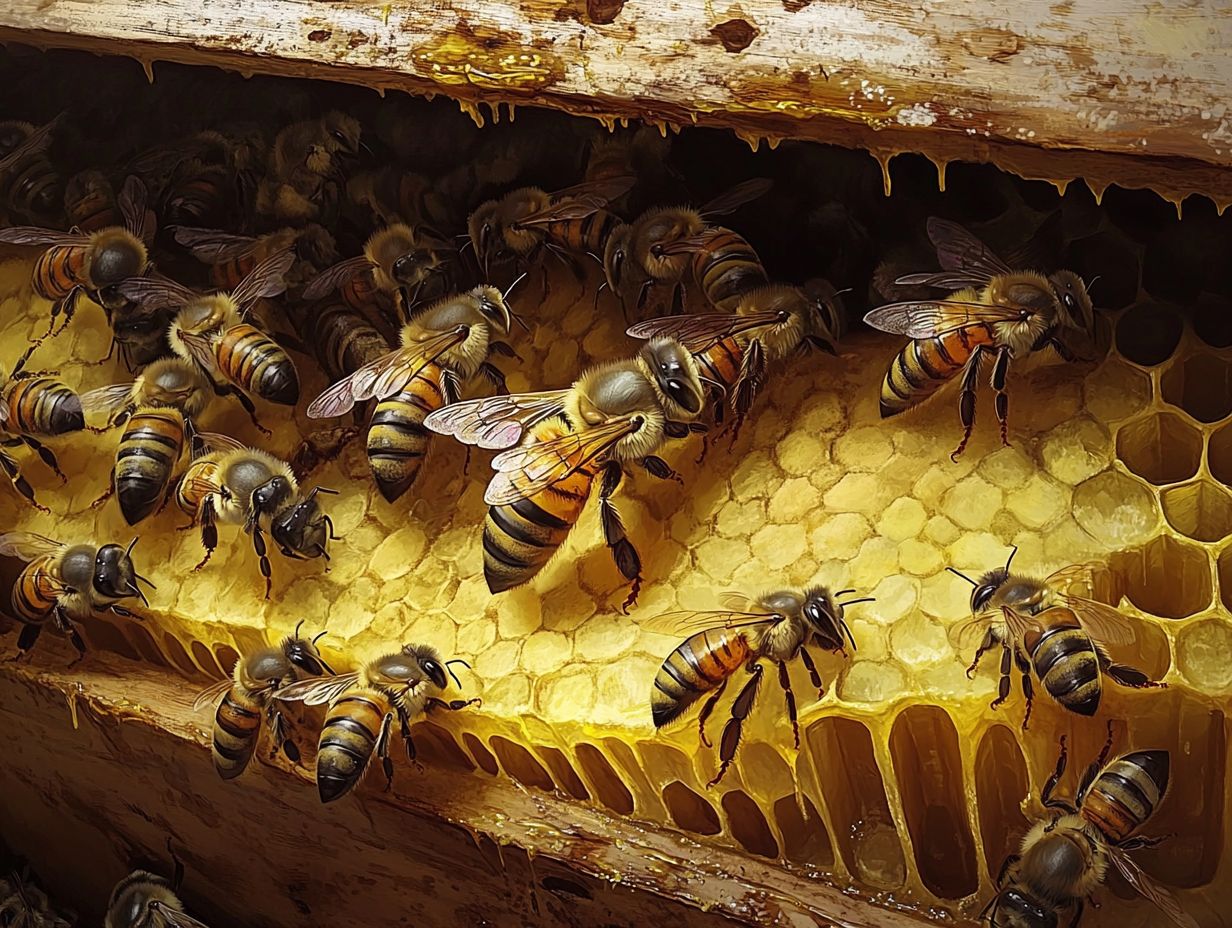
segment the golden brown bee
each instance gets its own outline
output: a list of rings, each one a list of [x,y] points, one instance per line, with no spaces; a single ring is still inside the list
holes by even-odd
[[[178,894],[184,876],[182,862],[173,854],[174,874],[171,880],[142,869],[135,870],[118,882],[112,891],[104,921],[104,928],[208,928],[204,924],[186,913]]]
[[[273,738],[272,758],[281,750],[292,763],[300,763],[299,747],[287,736],[285,721],[281,710],[270,698],[275,691],[305,677],[319,677],[333,672],[315,646],[325,631],[310,640],[299,636],[300,622],[291,636],[285,637],[278,646],[261,648],[241,657],[236,663],[231,676],[203,690],[194,702],[194,712],[217,702],[213,732],[212,753],[216,770],[223,779],[232,779],[243,773],[254,755],[263,719]]]
[[[44,464],[65,480],[54,453],[32,436],[37,435],[59,435],[84,429],[84,415],[80,397],[70,388],[42,372],[24,371],[24,365],[29,356],[29,350],[18,362],[7,378],[0,367],[0,447],[27,446],[38,455]],[[34,503],[31,487],[20,475],[13,459],[0,450],[0,464],[23,496]]]
[[[374,754],[380,759],[389,790],[394,775],[389,751],[393,721],[397,718],[409,760],[415,761],[416,752],[410,731],[410,722],[429,711],[440,709],[456,711],[477,703],[479,699],[445,701],[439,697],[448,686],[447,673],[460,690],[461,684],[450,668],[454,663],[470,667],[460,658],[444,662],[432,647],[407,644],[398,652],[376,658],[355,672],[306,680],[281,688],[273,695],[277,700],[301,701],[308,705],[328,705],[317,756],[317,783],[321,800],[326,804],[346,794],[361,780]]]
[[[121,292],[128,298],[147,308],[172,308],[177,312],[167,336],[176,354],[197,364],[216,381],[224,381],[271,402],[294,406],[299,399],[299,379],[294,363],[285,350],[266,334],[246,321],[247,315],[259,299],[278,296],[286,290],[285,275],[295,260],[291,249],[283,249],[272,254],[255,266],[231,293],[199,294],[169,279],[160,277],[135,278],[120,285]],[[255,410],[238,391],[236,396],[255,419]]]
[[[882,419],[892,417],[926,400],[962,371],[959,411],[965,435],[951,457],[956,459],[964,450],[974,428],[976,393],[982,363],[991,359],[995,407],[1003,445],[1008,445],[1008,395],[1005,389],[1010,361],[1051,346],[1066,362],[1078,360],[1062,340],[1064,331],[1094,332],[1093,304],[1083,280],[1071,271],[1059,270],[1047,275],[1032,270],[1014,270],[962,226],[932,216],[927,223],[928,232],[944,271],[900,277],[897,284],[924,285],[952,291],[947,298],[894,303],[874,309],[864,317],[868,324],[883,331],[913,338],[894,358],[884,378],[880,399]]]
[[[120,213],[116,195],[112,183],[105,173],[96,169],[87,169],[72,176],[66,184],[64,195],[64,210],[70,227],[88,234],[109,226],[123,225],[124,219]]]
[[[331,386],[308,406],[307,415],[312,418],[329,418],[347,413],[358,403],[374,398],[377,402],[370,421],[367,444],[368,461],[378,488],[387,500],[393,501],[406,492],[416,479],[428,449],[428,437],[423,423],[430,413],[458,400],[462,389],[477,373],[483,373],[499,391],[504,392],[504,376],[488,359],[495,352],[513,355],[512,349],[492,336],[497,332],[508,333],[511,316],[504,294],[492,286],[479,286],[467,292],[442,299],[415,316],[402,330],[400,348],[364,365]]]
[[[821,699],[826,688],[806,645],[846,655],[845,641],[857,647],[844,619],[844,609],[852,604],[873,601],[864,597],[839,603],[838,597],[854,592],[844,589],[832,594],[826,587],[816,586],[800,591],[778,591],[755,597],[729,592],[721,597],[724,610],[673,612],[656,617],[642,627],[664,634],[690,634],[665,660],[655,679],[651,695],[652,718],[656,729],[671,723],[704,694],[711,693],[697,718],[701,743],[711,746],[704,727],[730,680],[743,667],[749,676],[733,703],[719,743],[719,769],[707,787],[713,787],[720,781],[736,756],[744,724],[755,703],[763,673],[763,659],[776,663],[797,750],[800,744],[796,704],[788,673],[787,664],[799,657]]]
[[[279,224],[299,225],[312,220],[329,226],[336,218],[339,197],[345,183],[344,171],[346,163],[358,155],[361,147],[361,128],[358,120],[348,114],[332,111],[321,118],[292,124],[279,132],[270,151],[268,171],[257,190],[256,209],[258,216]]]
[[[641,562],[611,498],[621,483],[625,464],[635,461],[660,479],[679,479],[669,465],[654,453],[668,440],[706,429],[694,421],[703,407],[704,391],[693,356],[675,340],[662,338],[649,341],[634,358],[592,367],[567,389],[464,401],[436,411],[423,422],[428,429],[483,448],[504,449],[492,462],[496,472],[484,495],[490,507],[484,529],[484,568],[489,589],[496,594],[529,581],[547,564],[579,517],[596,478],[601,474],[600,517],[605,539],[620,572],[632,585],[624,610],[635,602],[641,585]]]
[[[285,557],[299,560],[323,557],[328,561],[327,542],[337,540],[330,517],[321,511],[317,498],[318,493],[334,494],[338,491],[319,486],[304,495],[289,465],[272,455],[216,433],[197,433],[201,449],[182,476],[176,490],[176,501],[183,512],[192,517],[192,525],[199,525],[205,554],[194,570],[202,570],[218,544],[217,523],[240,525],[251,535],[265,585],[265,599],[270,598],[272,573],[264,536],[268,532]]]
[[[568,252],[597,252],[618,220],[602,209],[610,200],[627,192],[636,180],[631,177],[616,177],[581,184],[551,193],[530,186],[511,191],[499,199],[487,201],[474,210],[468,221],[470,241],[485,276],[493,263],[515,261],[532,262],[544,248],[562,257]]]
[[[100,506],[114,491],[126,521],[133,525],[150,515],[167,499],[174,470],[182,452],[187,433],[187,424],[205,411],[215,393],[209,379],[197,365],[180,358],[166,358],[152,363],[132,382],[99,388],[82,395],[83,411],[107,413],[109,427],[123,423],[125,427],[118,449],[110,489],[95,503]]]
[[[0,535],[0,555],[18,558],[28,562],[12,588],[11,604],[14,615],[24,623],[18,639],[18,658],[28,653],[49,621],[68,638],[79,653],[78,661],[86,653],[85,645],[75,625],[96,611],[108,610],[118,615],[137,618],[119,602],[135,597],[148,607],[149,603],[138,584],[154,585],[136,572],[131,557],[136,538],[125,548],[115,544],[99,546],[89,543],[65,544],[35,533],[12,532]]]
[[[135,176],[130,176],[121,191],[118,202],[125,226],[109,226],[87,235],[61,232],[30,226],[18,226],[0,230],[0,241],[13,244],[49,246],[36,261],[32,276],[33,288],[39,296],[52,302],[51,319],[47,335],[51,334],[61,310],[65,316],[61,329],[71,321],[79,296],[83,293],[107,309],[120,308],[126,302],[117,289],[119,283],[144,273],[148,260],[146,242],[154,232],[147,225],[145,185]]]
[[[338,256],[333,236],[321,226],[311,223],[300,228],[283,228],[258,236],[239,235],[218,230],[179,226],[174,229],[176,242],[189,248],[197,259],[208,265],[212,284],[221,290],[232,291],[263,261],[285,250],[293,251],[296,262],[285,276],[288,287],[302,282],[301,275],[313,275],[334,263]]]
[[[603,254],[603,263],[607,285],[627,309],[632,305],[639,312],[645,304],[653,285],[671,285],[674,305],[680,300],[682,283],[699,248],[705,250],[710,239],[703,235],[715,229],[709,222],[711,218],[728,214],[766,193],[773,184],[768,179],[756,178],[737,185],[698,209],[686,207],[665,207],[648,210],[630,224],[616,227],[606,237]],[[747,262],[747,255],[741,251],[741,260]],[[752,254],[758,268],[761,262]]]
[[[1026,704],[1023,728],[1028,727],[1034,691],[1032,675],[1041,682],[1048,694],[1069,711],[1093,717],[1101,701],[1103,673],[1122,686],[1137,688],[1163,687],[1167,684],[1151,681],[1141,670],[1111,661],[1104,646],[1132,645],[1138,638],[1133,623],[1112,606],[1069,592],[1068,588],[1089,577],[1091,567],[1083,565],[1065,568],[1042,580],[1009,572],[1016,550],[1014,546],[1004,567],[989,571],[976,581],[952,568],[948,569],[972,585],[971,618],[960,625],[957,633],[960,646],[967,647],[978,637],[979,645],[967,673],[972,678],[984,653],[996,646],[1002,647],[1001,678],[993,709],[1002,704],[1009,696],[1012,665],[1020,671]]]
[[[366,242],[363,254],[334,265],[309,282],[303,292],[303,299],[314,300],[323,298],[336,290],[347,305],[361,311],[374,306],[383,312],[391,305],[397,306],[397,317],[402,321],[409,319],[422,297],[441,296],[453,283],[455,250],[440,239],[400,222],[374,232]]]
[[[61,117],[56,118],[38,128],[26,122],[12,121],[0,122],[0,201],[15,213],[31,221],[54,222],[57,218],[63,196],[64,182],[46,153]]]
[[[1068,758],[1063,735],[1058,764],[1039,795],[1047,817],[1037,821],[1023,838],[1020,852],[1007,858],[998,877],[998,892],[981,913],[981,920],[993,928],[1056,928],[1064,911],[1074,910],[1070,926],[1078,925],[1087,899],[1104,884],[1110,869],[1115,869],[1133,889],[1156,905],[1171,922],[1183,928],[1198,928],[1197,920],[1183,911],[1173,893],[1144,871],[1129,855],[1130,850],[1157,845],[1166,839],[1134,836],[1148,822],[1165,797],[1169,780],[1170,757],[1166,750],[1135,751],[1107,762],[1113,739],[1110,725],[1109,737],[1097,759],[1087,769],[1074,802],[1054,797],[1054,791],[1065,771]]]
[[[721,394],[715,408],[716,423],[723,420],[723,395],[730,401],[736,434],[765,379],[770,366],[811,347],[835,354],[834,344],[841,331],[841,317],[837,311],[837,294],[826,281],[815,280],[802,287],[771,283],[742,296],[732,312],[658,317],[631,326],[626,333],[635,338],[674,337],[696,357],[703,379]]]

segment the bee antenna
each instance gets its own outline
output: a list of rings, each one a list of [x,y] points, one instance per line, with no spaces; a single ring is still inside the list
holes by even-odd
[[[947,567],[948,571],[958,576],[976,588],[979,584],[975,581],[963,573],[952,567]]]
[[[874,602],[877,600],[873,597],[862,597],[864,598],[859,598],[838,604],[842,607],[845,608],[855,604],[869,602]]]
[[[127,547],[125,553],[126,556],[130,555],[135,545],[139,539],[139,536],[134,536],[134,537]]]
[[[502,299],[508,300],[509,296],[516,286],[528,275],[529,271],[525,271],[517,277],[506,289],[502,295]]]
[[[726,386],[718,381],[700,374],[698,376],[699,381],[715,388],[722,394],[726,395],[728,391]]]
[[[127,589],[134,595],[140,598],[145,606],[148,607],[149,603],[143,591],[133,582],[129,582],[127,585]]]
[[[302,618],[296,625],[293,634],[293,638],[297,639],[301,636],[299,634],[301,628],[304,622]]]
[[[524,331],[529,332],[530,330],[529,326],[525,321],[520,314],[514,313],[510,308],[509,313],[511,318],[521,326]]]
[[[1019,549],[1017,545],[1013,545],[1009,556],[1006,562],[1005,567],[1006,572],[1008,573],[1011,564],[1015,556]]]
[[[842,631],[845,632],[854,652],[858,649],[854,637],[848,625],[844,620],[840,619],[839,624]]]
[[[141,575],[134,572],[134,576],[136,580],[145,583],[152,589],[157,589],[157,586],[148,579]]]
[[[833,594],[836,597],[856,592],[854,589],[845,589],[837,591]]]
[[[459,679],[450,666],[455,663],[465,666],[468,670],[472,668],[469,663],[462,659],[453,659],[445,662],[445,668],[459,690],[463,688]]]
[[[596,291],[600,293],[604,290],[608,288],[608,284],[606,280],[601,281]]]
[[[1089,292],[1096,282],[1100,279],[1102,275],[1097,275],[1092,278],[1090,282],[1084,282],[1084,286]]]
[[[322,638],[328,633],[324,630],[311,639],[311,643],[314,645]],[[297,628],[298,631],[298,625]]]

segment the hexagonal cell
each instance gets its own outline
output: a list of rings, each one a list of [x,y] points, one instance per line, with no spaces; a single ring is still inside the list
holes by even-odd
[[[490,737],[489,743],[506,774],[516,781],[527,786],[532,786],[549,792],[555,790],[555,784],[546,770],[525,747],[498,735]]]
[[[545,746],[539,746],[535,750],[547,766],[555,781],[559,784],[573,797],[583,801],[590,798],[589,793],[574,769],[563,752],[556,748]]]
[[[496,759],[479,738],[471,732],[464,732],[462,736],[465,745],[480,768],[490,775],[496,775],[499,771],[499,766]]]
[[[895,721],[891,730],[890,745],[899,792],[921,879],[930,891],[941,898],[958,899],[970,895],[979,886],[973,838],[968,823],[957,731],[946,712],[936,706],[913,706],[902,712]]]
[[[634,810],[634,803],[632,794],[611,764],[598,748],[587,743],[582,743],[577,746],[578,760],[596,798],[610,809],[622,814],[629,814]]]
[[[990,727],[981,739],[976,755],[975,782],[977,809],[986,867],[990,874],[996,874],[1007,856],[1017,852],[1022,837],[1031,825],[1022,812],[1022,804],[1031,791],[1025,761],[1019,745],[1019,737],[1006,725],[997,724]]]
[[[1161,230],[1177,223],[1176,209],[1172,204],[1147,189],[1128,189],[1113,185],[1108,188],[1101,199],[1100,210],[1113,226],[1135,241],[1148,244],[1158,236]]]
[[[1174,307],[1159,302],[1141,302],[1124,311],[1116,320],[1115,341],[1118,352],[1129,361],[1147,367],[1159,364],[1171,357],[1180,341],[1183,331],[1183,320]]]
[[[1161,501],[1164,514],[1169,524],[1180,533],[1196,540],[1206,542],[1218,541],[1232,534],[1232,495],[1209,481],[1200,479],[1191,483],[1167,488],[1161,494]]]
[[[775,802],[773,808],[775,820],[783,840],[783,853],[787,859],[801,863],[808,863],[821,868],[831,868],[834,863],[833,849],[826,827],[810,797],[791,794],[782,797]]]
[[[1129,417],[1144,408],[1150,401],[1152,393],[1151,379],[1146,373],[1115,358],[1109,358],[1084,380],[1084,405],[1087,412],[1104,423]]]
[[[1211,347],[1224,348],[1232,346],[1232,301],[1221,295],[1212,293],[1203,293],[1192,307],[1192,323],[1194,331],[1198,338]]]
[[[1169,535],[1161,535],[1136,550],[1113,554],[1110,565],[1130,602],[1146,613],[1164,618],[1179,619],[1193,615],[1210,606],[1213,594],[1209,559],[1205,548],[1177,540]]]
[[[1212,694],[1232,687],[1232,661],[1228,660],[1232,652],[1232,629],[1227,622],[1217,618],[1211,618],[1187,624],[1180,631],[1177,638],[1177,668],[1189,684],[1207,694]],[[1221,583],[1225,564],[1221,558]]]
[[[1156,485],[1164,485],[1188,480],[1196,474],[1200,466],[1203,440],[1201,432],[1178,415],[1171,413],[1155,413],[1126,425],[1118,431],[1116,442],[1117,455],[1131,472]]]
[[[707,835],[717,834],[721,829],[719,817],[712,804],[706,799],[680,781],[673,781],[665,786],[662,793],[663,802],[676,825],[680,828],[696,834]]]
[[[89,621],[80,624],[86,646],[92,650],[103,650],[118,654],[130,660],[139,660],[140,656],[136,648],[118,627],[110,621],[97,616],[92,616]],[[43,637],[49,637],[55,633],[49,630],[43,633]],[[217,671],[207,671],[207,675],[213,676],[217,675]],[[202,648],[208,655],[208,649]]]
[[[419,753],[424,758],[424,762],[434,767],[441,766],[451,769],[470,772],[475,770],[476,765],[456,741],[452,733],[431,721],[421,721],[412,726],[412,735]]]
[[[1140,265],[1136,247],[1115,230],[1106,230],[1074,241],[1063,252],[1062,266],[1077,273],[1086,281],[1100,280],[1092,287],[1091,296],[1096,306],[1102,309],[1119,310],[1131,304],[1138,297]]]
[[[1168,369],[1161,379],[1161,395],[1166,402],[1183,409],[1199,422],[1212,423],[1225,418],[1232,413],[1232,362],[1228,358],[1203,352],[1189,355]]]
[[[1227,424],[1218,428],[1210,434],[1208,442],[1207,457],[1207,465],[1213,477],[1226,486],[1232,487],[1232,424]]]
[[[1217,571],[1219,582],[1221,602],[1226,609],[1232,611],[1232,547],[1225,549],[1220,553],[1217,564]]]
[[[190,647],[192,657],[199,668],[211,677],[225,675],[219,666],[213,653],[202,641],[192,640]]]
[[[1137,479],[1116,469],[1109,469],[1078,485],[1073,492],[1071,507],[1075,522],[1091,537],[1113,547],[1124,547],[1142,543],[1158,528],[1159,514],[1154,493]]]
[[[773,858],[778,856],[779,848],[764,815],[753,799],[741,790],[732,790],[723,795],[721,803],[728,820],[729,832],[747,850],[761,856]]]
[[[229,645],[222,643],[216,643],[213,647],[213,652],[220,667],[227,675],[231,674],[235,665],[239,659],[239,655],[237,651]]]

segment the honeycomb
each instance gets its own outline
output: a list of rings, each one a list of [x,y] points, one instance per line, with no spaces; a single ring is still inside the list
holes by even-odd
[[[971,919],[989,897],[1001,861],[1025,830],[1064,733],[1073,758],[1094,757],[1112,719],[1119,747],[1162,747],[1172,752],[1172,791],[1150,831],[1176,837],[1136,856],[1205,927],[1231,924],[1232,857],[1223,853],[1229,808],[1226,702],[1232,690],[1232,495],[1231,301],[1215,291],[1184,292],[1183,274],[1155,263],[1130,222],[1082,201],[1075,209],[1101,232],[1070,241],[1065,262],[1082,274],[1108,273],[1093,363],[1069,365],[1046,357],[1015,364],[1010,375],[1010,447],[1001,447],[986,394],[967,453],[951,463],[959,430],[954,392],[889,422],[878,418],[879,379],[902,341],[860,329],[842,340],[838,358],[809,355],[776,370],[738,441],[715,440],[699,464],[700,438],[679,442],[664,453],[685,486],[636,474],[617,494],[630,537],[642,555],[646,584],[630,616],[619,611],[627,590],[602,542],[595,506],[589,506],[562,550],[531,584],[493,597],[481,575],[486,459],[437,438],[416,487],[398,503],[386,503],[372,484],[358,440],[306,481],[341,491],[324,504],[341,536],[329,562],[293,563],[273,553],[273,595],[267,602],[250,542],[225,525],[211,563],[194,573],[201,544],[172,505],[139,526],[135,561],[156,585],[147,622],[97,618],[83,628],[88,645],[167,667],[193,688],[227,672],[238,654],[288,633],[299,622],[329,631],[322,647],[335,666],[350,666],[405,641],[427,643],[472,665],[461,681],[483,706],[419,725],[421,757],[569,796],[799,868],[890,903]],[[801,749],[794,750],[781,694],[771,680],[764,686],[736,763],[717,789],[705,788],[718,763],[691,723],[656,735],[647,698],[656,670],[680,639],[648,632],[638,622],[669,610],[712,608],[720,591],[802,586],[814,581],[876,597],[847,616],[859,648],[848,662],[827,653],[818,662],[829,688],[818,701],[801,666],[789,670],[800,705]],[[1170,684],[1164,691],[1106,690],[1101,717],[1082,720],[1041,697],[1025,736],[1017,684],[1007,705],[992,711],[997,662],[987,659],[972,682],[953,630],[968,614],[969,587],[945,567],[976,573],[1004,563],[1010,545],[1019,547],[1015,567],[1041,576],[1073,563],[1097,562],[1093,593],[1141,620],[1139,644],[1117,657]],[[584,366],[631,352],[622,312],[591,271],[585,282],[553,271],[543,300],[532,287],[514,300],[532,330],[515,338],[520,362],[501,361],[513,392],[566,385]],[[3,488],[5,525],[65,539],[132,537],[113,502],[95,511],[90,504],[104,490],[118,434],[76,435],[54,442],[67,487],[19,450],[25,473],[54,516],[37,513]],[[110,341],[101,310],[85,303],[65,333],[41,347],[32,361],[82,391],[125,378],[120,366],[98,365]],[[49,306],[30,292],[31,253],[11,251],[0,262],[0,341],[9,353],[45,328]],[[237,404],[219,399],[199,423],[286,456],[321,423],[257,402],[272,438],[260,439]],[[1087,925],[1158,926],[1154,908],[1112,883]],[[318,364],[297,355],[306,398],[327,386]],[[35,660],[58,661],[70,652],[46,635]]]

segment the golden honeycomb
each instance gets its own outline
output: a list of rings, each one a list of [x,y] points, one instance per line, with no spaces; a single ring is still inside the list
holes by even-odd
[[[1223,319],[1232,304],[1206,293],[1182,309],[1140,286],[1151,263],[1103,217],[1130,291],[1101,315],[1102,337],[1088,365],[1033,358],[1010,371],[1010,447],[1002,447],[984,394],[973,441],[956,464],[949,459],[960,433],[954,392],[902,417],[882,422],[876,402],[880,377],[902,341],[862,329],[841,340],[839,357],[804,355],[776,371],[738,440],[714,439],[700,464],[701,439],[680,442],[665,453],[685,486],[639,473],[624,482],[617,500],[644,563],[645,587],[631,615],[619,611],[627,591],[603,543],[594,506],[589,506],[558,557],[529,585],[492,597],[482,576],[481,531],[487,459],[438,437],[416,487],[399,503],[387,504],[371,483],[359,441],[306,481],[342,491],[324,504],[341,536],[329,562],[293,563],[273,553],[273,594],[266,602],[250,541],[223,525],[220,547],[200,573],[198,536],[173,505],[140,525],[135,560],[157,587],[147,622],[100,618],[84,627],[88,645],[168,667],[194,688],[229,669],[237,654],[289,632],[299,621],[328,631],[324,651],[338,665],[354,664],[406,641],[427,643],[472,665],[461,681],[483,706],[424,725],[423,755],[486,776],[502,776],[783,862],[894,904],[973,917],[990,895],[999,865],[1025,829],[1063,733],[1078,764],[1096,755],[1112,719],[1120,748],[1160,746],[1172,752],[1172,795],[1150,829],[1176,837],[1138,857],[1204,926],[1227,925],[1232,903],[1232,857],[1225,855],[1227,724],[1223,707],[1232,688],[1232,496],[1232,360]],[[819,664],[829,689],[818,701],[801,667],[791,667],[803,735],[797,752],[777,685],[767,680],[736,764],[716,789],[706,789],[717,761],[698,741],[695,722],[656,735],[649,716],[650,682],[678,639],[644,630],[640,621],[670,610],[711,608],[720,592],[812,584],[854,588],[877,601],[853,607],[848,618],[859,648],[847,663],[825,654]],[[988,708],[997,686],[994,658],[970,681],[952,631],[968,614],[969,587],[945,568],[977,573],[1003,564],[1011,545],[1019,547],[1015,567],[1041,576],[1077,562],[1097,562],[1094,593],[1142,620],[1139,645],[1117,657],[1170,684],[1166,690],[1127,691],[1108,685],[1100,717],[1082,720],[1040,697],[1027,734],[1018,684],[1001,710]],[[584,283],[554,271],[543,301],[531,284],[514,301],[532,331],[514,334],[520,362],[501,361],[513,391],[565,386],[587,365],[631,352],[620,307],[605,294],[596,304],[594,271]],[[25,473],[54,515],[41,515],[0,487],[6,526],[66,539],[132,537],[114,504],[90,508],[106,485],[117,433],[55,440],[67,487],[18,450]],[[84,303],[67,331],[39,349],[30,365],[53,369],[81,391],[126,378],[120,365],[98,365],[110,340],[100,309]],[[31,253],[11,251],[0,261],[0,340],[9,355],[46,327],[49,305],[30,293]],[[199,423],[286,456],[320,423],[257,402],[273,438],[256,436],[239,405],[219,399]],[[1088,925],[1158,926],[1158,912],[1123,886],[1112,886]],[[327,385],[317,363],[297,355],[306,398]],[[47,634],[37,661],[68,657]]]

